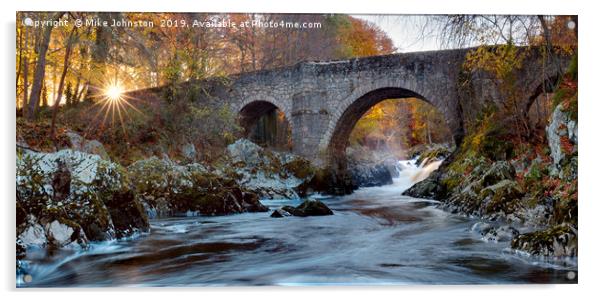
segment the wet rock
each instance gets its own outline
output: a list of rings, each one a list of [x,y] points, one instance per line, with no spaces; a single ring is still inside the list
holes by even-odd
[[[408,196],[416,198],[438,199],[444,199],[446,192],[444,185],[439,183],[439,179],[440,173],[436,170],[428,177],[422,181],[418,182],[408,189],[401,194]]]
[[[351,193],[358,188],[354,182],[351,173],[347,170],[336,170],[331,167],[325,167],[317,170],[309,185],[313,191],[333,195],[346,195]]]
[[[388,170],[391,177],[396,178],[400,176],[400,171],[399,164],[397,160],[398,159],[390,158],[388,159],[386,159],[383,164],[387,169]]]
[[[483,222],[477,222],[471,227],[471,231],[476,232],[483,236],[490,230],[494,227],[491,224]]]
[[[76,223],[68,221],[64,221],[64,223],[58,220],[53,221],[48,223],[45,226],[46,235],[49,243],[58,248],[66,247],[70,247],[87,248],[88,244],[88,240],[82,228]]]
[[[287,211],[283,209],[277,209],[273,211],[273,212],[270,216],[270,217],[275,218],[281,218],[291,216],[291,214]],[[293,210],[295,209],[291,207]]]
[[[135,233],[145,232],[149,231],[150,227],[147,214],[141,202],[136,198],[136,194],[132,190],[126,189],[121,191],[117,191],[108,196],[104,201],[108,210],[118,238],[129,236]]]
[[[389,184],[393,184],[392,176],[387,167],[383,164],[370,164],[354,163],[349,169],[355,186],[362,187],[367,187],[380,186]]]
[[[333,215],[333,212],[322,202],[318,200],[307,200],[303,202],[303,203],[296,207],[289,206],[285,206],[280,209],[294,216],[302,217],[313,216],[320,216]]]
[[[564,223],[546,229],[544,230],[521,234],[514,238],[510,244],[513,249],[521,251],[530,255],[561,257],[576,257],[578,253],[577,229],[569,224]]]
[[[510,241],[519,234],[519,231],[513,227],[506,225],[496,227],[488,223],[482,222],[477,222],[472,226],[471,230],[481,235],[482,240],[489,242],[505,242]]]

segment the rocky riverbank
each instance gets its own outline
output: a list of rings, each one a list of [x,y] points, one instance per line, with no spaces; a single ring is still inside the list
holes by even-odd
[[[61,248],[66,247],[86,249],[90,241],[102,241],[127,237],[149,231],[149,218],[177,216],[218,215],[248,212],[268,212],[258,199],[298,199],[328,183],[317,177],[317,172],[306,159],[293,155],[268,151],[247,140],[239,140],[229,146],[221,159],[212,165],[198,163],[178,164],[165,155],[161,158],[153,157],[137,161],[126,167],[110,161],[100,143],[85,140],[76,134],[69,134],[64,149],[54,152],[43,152],[32,149],[23,141],[17,147],[17,257],[23,257],[27,248]],[[311,215],[311,209],[296,209],[295,215],[305,214]]]
[[[436,199],[441,201],[440,207],[452,212],[483,219],[486,226],[477,226],[473,229],[483,235],[484,239],[499,241],[497,237],[503,231],[504,241],[509,241],[512,249],[532,255],[558,258],[577,257],[577,121],[566,103],[556,106],[546,131],[547,145],[526,145],[518,146],[495,130],[477,132],[465,138],[463,145],[450,156],[437,171],[433,172],[428,178],[407,190],[403,194],[415,197]]]

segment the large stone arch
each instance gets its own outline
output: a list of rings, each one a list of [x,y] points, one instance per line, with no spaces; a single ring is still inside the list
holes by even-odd
[[[384,80],[362,83],[346,97],[337,103],[337,108],[333,111],[327,128],[320,141],[320,149],[328,150],[334,133],[338,124],[346,110],[350,107],[357,101],[366,95],[374,91],[389,89],[397,89],[399,95],[408,94],[412,94],[418,98],[426,101],[436,107],[438,111],[442,113],[452,133],[460,131],[463,132],[462,123],[458,121],[459,113],[458,108],[457,96],[448,92],[435,89],[419,84],[417,78],[406,78],[406,80],[402,80],[392,78]],[[376,102],[377,103],[385,99],[384,98]],[[396,97],[400,99],[405,97]]]
[[[349,136],[359,119],[373,106],[387,99],[418,98],[434,106],[438,111],[444,115],[448,126],[456,126],[455,118],[449,116],[444,112],[449,112],[449,109],[442,110],[440,105],[445,102],[435,100],[413,90],[390,85],[378,86],[374,85],[364,86],[357,89],[342,101],[342,105],[335,113],[321,141],[322,149],[326,149],[329,162],[337,164],[342,167],[345,161],[345,150],[347,146]],[[452,133],[454,128],[450,127]],[[426,92],[423,94],[431,94]]]

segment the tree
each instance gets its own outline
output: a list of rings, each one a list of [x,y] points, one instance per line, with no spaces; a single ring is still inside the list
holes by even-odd
[[[63,88],[64,83],[67,73],[69,64],[69,60],[71,55],[72,49],[76,39],[77,27],[73,27],[67,39],[67,42],[63,64],[63,69],[61,75],[56,98],[53,105],[54,105],[53,109],[51,129],[51,138],[55,139],[55,128],[56,120],[61,100],[62,100]]]
[[[38,49],[37,63],[36,64],[32,86],[31,94],[28,105],[28,110],[26,110],[26,115],[31,121],[35,118],[40,99],[44,78],[45,80],[46,56],[53,26],[47,26],[42,28],[42,39],[39,44]],[[56,12],[49,21],[58,21],[64,14],[64,12]]]
[[[72,90],[72,86],[70,81],[66,84],[65,88],[65,92],[66,105],[68,106],[72,106],[74,103],[74,94]]]

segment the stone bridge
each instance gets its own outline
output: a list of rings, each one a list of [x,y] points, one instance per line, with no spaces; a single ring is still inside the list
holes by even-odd
[[[471,72],[471,86],[464,86],[458,83],[466,76],[463,66],[468,49],[434,51],[397,54],[324,62],[303,62],[289,67],[234,75],[227,80],[208,80],[197,83],[204,87],[200,101],[208,100],[228,103],[234,111],[239,112],[242,125],[249,126],[267,111],[276,107],[284,113],[291,127],[293,152],[319,163],[328,163],[343,157],[349,136],[355,124],[369,108],[383,100],[413,97],[421,99],[433,105],[444,117],[457,144],[464,137],[465,111],[469,101],[483,103],[489,101],[500,104],[504,98],[492,76],[484,72]],[[560,63],[565,68],[569,58],[558,59],[556,66],[550,63],[544,64],[540,49],[522,47],[519,51],[526,51],[526,58],[516,72],[515,88],[524,95],[524,109],[528,111],[531,101],[557,78]]]

